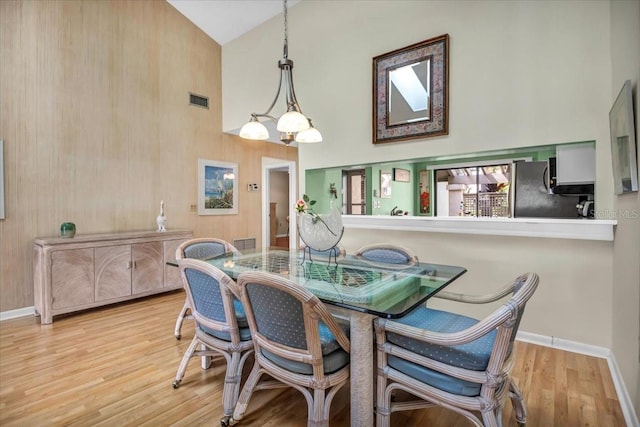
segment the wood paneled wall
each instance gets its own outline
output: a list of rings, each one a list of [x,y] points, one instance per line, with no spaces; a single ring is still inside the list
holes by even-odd
[[[143,0],[25,1],[0,0],[0,138],[5,140],[5,197],[6,219],[0,221],[0,312],[33,306],[32,271],[32,242],[35,237],[56,236],[63,221],[76,222],[77,234],[155,229],[160,200],[164,200],[168,228],[192,229],[196,236],[214,235],[229,240],[240,237],[256,237],[261,245],[261,193],[246,191],[247,183],[261,181],[261,158],[265,156],[293,160],[297,159],[297,149],[264,142],[247,141],[221,133],[221,48],[164,0]],[[239,215],[200,216],[189,208],[197,202],[197,158],[238,162]],[[209,110],[188,105],[190,91],[210,98]],[[248,112],[256,106],[247,105]]]

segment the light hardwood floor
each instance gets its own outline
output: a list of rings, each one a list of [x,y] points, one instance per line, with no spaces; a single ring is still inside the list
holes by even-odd
[[[173,390],[172,383],[180,360],[193,335],[193,324],[188,320],[183,327],[183,338],[179,341],[173,337],[174,321],[184,301],[183,290],[172,293],[56,318],[52,325],[42,325],[33,317],[0,322],[0,426],[216,426],[221,416],[221,393],[225,363],[222,357],[214,359],[214,367],[205,371],[201,369],[199,360],[192,358],[180,388]],[[519,342],[516,346],[517,358],[514,375],[525,396],[529,411],[528,426],[625,426],[624,420],[605,360]],[[301,393],[288,389],[255,392],[246,416],[238,426],[306,426],[307,407]],[[404,427],[423,425],[452,427],[471,425],[465,418],[440,408],[392,414],[392,425]],[[331,426],[349,426],[349,388],[344,388],[337,395],[332,406]],[[511,409],[508,405],[504,415],[504,426],[516,426]],[[245,372],[252,364],[249,359]]]

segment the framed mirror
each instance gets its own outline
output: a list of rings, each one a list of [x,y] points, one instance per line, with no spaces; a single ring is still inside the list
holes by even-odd
[[[624,84],[620,92],[609,113],[610,124],[612,159],[612,164],[614,179],[614,188],[617,195],[625,193],[638,191],[638,178],[636,154],[636,147],[631,83],[628,79]]]
[[[449,36],[445,34],[407,47],[383,54],[373,58],[373,144],[444,135],[448,134],[448,64]]]

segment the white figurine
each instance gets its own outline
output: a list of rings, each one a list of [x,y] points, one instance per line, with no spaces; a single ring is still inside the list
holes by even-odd
[[[161,201],[160,208],[160,213],[156,219],[158,227],[157,231],[160,232],[165,232],[166,230],[166,218],[164,212],[164,201]]]

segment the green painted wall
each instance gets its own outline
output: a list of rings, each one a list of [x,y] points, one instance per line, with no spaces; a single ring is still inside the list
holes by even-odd
[[[520,158],[530,158],[534,161],[542,161],[554,156],[556,152],[556,146],[534,147],[536,148],[513,149],[501,152],[480,153],[444,158],[426,158],[420,161],[384,163],[364,166],[365,172],[366,194],[366,215],[389,215],[393,208],[409,212],[409,215],[434,215],[434,208],[433,173],[429,170],[429,184],[430,212],[426,214],[419,213],[420,201],[419,180],[421,171],[441,165],[460,164],[476,162]],[[342,178],[343,170],[353,170],[351,166],[346,165],[342,167],[306,170],[306,194],[313,200],[317,201],[314,209],[318,212],[326,211],[329,207],[332,198],[329,191],[330,184],[334,183],[337,190],[338,198],[334,200],[334,205],[341,208],[343,191]],[[380,198],[380,175],[382,171],[389,172],[393,175],[394,168],[406,169],[410,171],[410,182],[391,181],[391,198]]]

